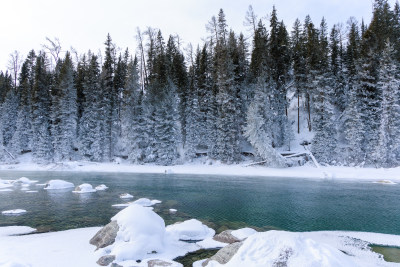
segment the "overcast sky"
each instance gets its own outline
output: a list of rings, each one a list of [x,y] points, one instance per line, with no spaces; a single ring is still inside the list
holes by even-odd
[[[10,0],[2,1],[0,19],[0,70],[5,70],[9,56],[14,50],[20,51],[25,58],[30,49],[40,50],[42,44],[46,43],[46,37],[53,38],[58,37],[64,50],[68,49],[72,46],[82,53],[90,49],[94,51],[102,49],[107,33],[110,33],[114,43],[123,49],[127,47],[132,51],[136,50],[135,36],[137,27],[144,29],[148,26],[161,29],[163,35],[166,40],[169,34],[179,34],[185,44],[191,42],[196,45],[207,35],[205,25],[213,15],[217,15],[220,8],[224,10],[229,27],[237,32],[246,31],[243,22],[248,6],[252,5],[255,12],[259,17],[265,17],[271,13],[272,5],[276,6],[279,19],[284,21],[290,32],[294,19],[299,18],[302,22],[308,13],[315,24],[319,24],[323,15],[330,26],[339,22],[345,23],[349,17],[354,16],[360,23],[362,18],[368,23],[371,17],[372,5],[372,0],[234,0],[106,0],[70,0],[66,1],[48,0]],[[389,0],[390,4],[394,6],[395,0]]]

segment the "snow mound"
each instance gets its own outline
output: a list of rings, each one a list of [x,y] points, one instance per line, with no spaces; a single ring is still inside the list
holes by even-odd
[[[17,215],[22,214],[27,212],[26,210],[22,209],[13,209],[15,210],[10,210],[2,211],[2,214],[5,215]]]
[[[71,192],[78,193],[89,193],[96,192],[96,189],[93,188],[92,185],[85,183],[83,184],[82,184],[76,187],[74,191]]]
[[[23,185],[28,185],[39,182],[36,180],[29,180],[31,179],[24,177],[22,177],[14,181],[14,183],[19,183]]]
[[[75,187],[73,183],[67,182],[63,180],[51,180],[47,182],[44,188],[46,190],[53,190],[66,189]]]
[[[121,200],[122,199],[126,199],[133,198],[133,195],[132,195],[128,193],[124,193],[120,195]]]
[[[257,231],[251,228],[240,228],[242,229],[235,230],[231,232],[231,234],[240,240],[243,240],[247,238],[257,232]]]
[[[212,237],[215,235],[215,231],[207,226],[203,224],[199,221],[195,219],[191,219],[186,221],[167,226],[166,231],[170,234],[176,237],[177,239],[182,240],[188,241],[189,240],[203,240],[207,238]]]
[[[132,204],[115,215],[111,220],[117,221],[119,228],[115,242],[112,246],[110,254],[116,256],[116,260],[121,261],[142,259],[146,257],[150,254],[158,253],[164,251],[165,225],[164,220],[150,209],[134,204]]]
[[[339,266],[344,267],[349,267],[358,266],[351,256],[346,255],[338,249],[325,243],[320,243],[310,238],[308,238],[302,233],[298,233],[279,231],[267,231],[269,232],[255,233],[247,238],[237,252],[227,264],[223,265],[227,267],[232,266],[284,266],[293,267],[297,266],[310,267],[316,266],[333,267]],[[207,266],[223,266],[212,260]]]
[[[35,190],[28,190],[24,192],[28,193],[36,193],[39,191]]]
[[[106,185],[102,184],[97,186],[94,188],[98,191],[102,191],[108,189],[108,187]]]
[[[157,200],[152,200],[145,198],[141,198],[133,202],[132,203],[132,204],[136,204],[144,207],[149,207],[154,205],[157,204],[161,203],[161,201]]]
[[[16,235],[28,234],[36,231],[36,229],[30,227],[24,226],[10,226],[6,227],[0,227],[0,237],[2,237]]]
[[[169,209],[169,212],[172,214],[176,213],[178,211],[175,209]]]

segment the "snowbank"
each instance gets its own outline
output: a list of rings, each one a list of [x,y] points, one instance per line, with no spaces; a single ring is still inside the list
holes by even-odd
[[[124,163],[120,164],[112,163],[72,162],[66,162],[61,165],[50,164],[48,165],[41,165],[30,163],[0,165],[0,170],[41,171],[39,170],[64,171],[101,172],[118,172],[141,173],[157,173],[164,174],[167,168],[172,174],[192,174],[215,175],[252,176],[274,177],[297,178],[326,179],[360,179],[369,181],[390,180],[394,182],[400,182],[400,167],[387,169],[381,168],[369,168],[333,166],[316,168],[312,166],[306,166],[287,168],[281,168],[277,169],[260,166],[250,166],[246,167],[245,163],[234,165],[226,165],[222,164],[206,165],[197,163],[171,166],[145,165],[135,165]]]
[[[203,240],[207,238],[212,237],[215,235],[215,231],[207,226],[203,224],[199,221],[195,219],[191,219],[186,221],[167,226],[166,231],[171,234],[177,237],[176,238],[176,239],[183,240]]]
[[[61,180],[51,180],[47,182],[44,188],[46,190],[55,190],[64,189],[73,188],[75,187],[73,183],[68,182]]]
[[[10,210],[2,211],[3,216],[4,215],[17,215],[22,214],[27,212],[26,210],[22,209],[12,209],[14,210]]]
[[[76,187],[74,191],[71,192],[78,193],[89,193],[96,192],[96,189],[93,188],[92,185],[85,183],[83,184],[82,184]]]

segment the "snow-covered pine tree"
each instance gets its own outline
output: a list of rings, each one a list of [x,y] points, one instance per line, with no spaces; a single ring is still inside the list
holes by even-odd
[[[21,70],[19,77],[19,86],[20,98],[17,118],[15,123],[16,125],[16,129],[14,134],[11,140],[10,146],[11,152],[18,156],[21,152],[30,151],[32,148],[32,100],[32,95],[33,81],[34,77],[36,56],[34,51],[32,50],[23,64]]]
[[[124,152],[128,157],[131,162],[138,163],[142,158],[142,151],[143,135],[141,125],[142,115],[143,117],[141,104],[142,94],[139,82],[139,76],[137,68],[137,60],[135,56],[135,59],[129,61],[127,71],[127,77],[125,82],[122,106],[121,111],[122,143],[124,148]]]
[[[49,90],[50,86],[49,78],[49,74],[47,70],[47,60],[44,53],[42,52],[36,57],[35,71],[35,75],[32,98],[32,120],[33,134],[32,145],[33,159],[37,162],[47,162],[51,161],[53,152],[50,131],[50,111],[51,99]]]
[[[121,127],[122,121],[122,105],[125,88],[125,85],[127,77],[128,68],[129,52],[127,48],[123,56],[120,54],[115,68],[114,83],[113,111],[113,120],[112,131],[114,146],[114,154],[120,155],[124,149],[122,142],[122,125]]]
[[[93,161],[103,161],[103,155],[104,151],[103,142],[103,133],[102,122],[103,118],[102,101],[102,96],[100,88],[100,75],[99,64],[96,56],[89,53],[88,58],[89,60],[83,84],[83,94],[85,97],[84,107],[80,121],[79,132],[79,149],[80,153],[83,157]]]
[[[8,147],[16,129],[16,124],[15,124],[17,117],[18,113],[19,95],[13,85],[12,81],[11,76],[6,73],[5,85],[4,89],[6,93],[4,101],[2,104],[2,111],[0,117],[0,122],[2,125],[3,137],[4,147]]]
[[[324,18],[321,23],[319,34],[319,44],[317,48],[319,53],[318,68],[317,74],[314,82],[313,95],[313,123],[314,137],[312,143],[312,151],[319,161],[325,163],[330,163],[336,159],[335,151],[336,151],[337,140],[336,129],[334,124],[335,116],[333,103],[334,95],[333,91],[334,83],[334,79],[333,74],[330,70],[329,61],[329,53],[327,33],[327,27]]]
[[[109,161],[113,159],[114,153],[114,147],[116,140],[112,137],[116,137],[113,131],[114,122],[118,119],[116,117],[117,115],[114,108],[115,104],[115,99],[117,96],[115,93],[114,82],[113,77],[114,79],[115,52],[115,48],[109,33],[105,43],[106,48],[105,53],[104,63],[102,67],[101,77],[102,103],[101,107],[102,107],[103,116],[102,127],[103,128],[102,135],[102,139],[104,144],[103,161]]]
[[[399,71],[395,61],[395,52],[392,45],[388,42],[381,58],[379,72],[379,80],[377,85],[382,93],[382,99],[380,116],[379,139],[375,152],[375,157],[374,157],[379,164],[379,166],[390,167],[394,166],[399,163],[400,141],[400,115],[399,90],[400,86]]]
[[[70,160],[74,158],[74,151],[77,134],[77,118],[78,114],[77,103],[77,91],[74,82],[74,69],[71,57],[68,51],[67,52],[60,71],[59,82],[58,86],[61,92],[60,105],[61,112],[60,123],[60,135],[61,133],[60,145],[57,150],[55,146],[55,153],[59,153],[61,161]]]

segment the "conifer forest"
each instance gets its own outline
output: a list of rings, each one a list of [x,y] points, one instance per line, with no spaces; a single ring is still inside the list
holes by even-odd
[[[352,18],[345,22],[328,27],[327,21],[313,22],[309,15],[301,22],[298,18],[293,25],[285,25],[274,6],[269,12],[268,20],[260,20],[251,6],[244,13],[249,32],[245,34],[234,32],[227,24],[225,15],[222,9],[206,23],[208,34],[200,45],[183,46],[178,35],[165,36],[157,29],[136,30],[137,51],[121,50],[112,41],[112,33],[105,37],[104,51],[89,51],[84,54],[62,49],[58,40],[49,40],[41,52],[32,50],[23,60],[13,57],[13,66],[0,73],[0,162],[12,162],[22,155],[31,153],[33,161],[40,163],[71,161],[111,162],[120,157],[134,164],[148,164],[170,165],[186,163],[202,158],[228,164],[240,163],[246,160],[263,161],[269,166],[280,167],[303,164],[299,161],[291,161],[281,155],[299,145],[308,147],[320,164],[355,166],[394,167],[400,164],[400,5],[390,6],[386,0],[374,0],[372,21],[359,22]],[[298,136],[311,136],[310,140],[302,139]]]

